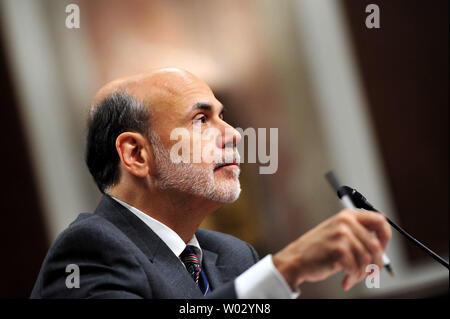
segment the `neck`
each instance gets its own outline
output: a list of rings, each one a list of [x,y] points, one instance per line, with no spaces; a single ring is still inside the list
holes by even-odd
[[[153,189],[150,191],[146,189],[139,190],[139,187],[135,188],[131,187],[122,187],[120,184],[108,190],[108,194],[120,200],[125,202],[164,224],[176,232],[186,244],[191,239],[206,216],[220,207],[220,203],[210,201],[204,198],[194,196],[190,194],[183,193],[173,190],[167,190]]]

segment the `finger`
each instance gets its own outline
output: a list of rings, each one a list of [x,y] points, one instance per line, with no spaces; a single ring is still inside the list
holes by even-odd
[[[343,243],[341,242],[337,248],[337,252],[339,256],[338,262],[342,271],[346,273],[346,276],[343,281],[342,284],[344,290],[349,290],[352,278],[352,277],[357,275],[359,271],[358,264],[352,252],[352,248],[349,242]]]
[[[365,263],[364,267],[371,263],[377,264],[381,268],[383,265],[382,255],[383,251],[380,241],[376,238],[372,232],[367,229],[357,222],[354,222],[349,225],[352,229],[353,234],[357,237],[364,246],[366,251],[366,256],[362,257]]]
[[[342,286],[344,290],[345,291],[349,290],[350,284],[351,276],[350,274],[346,274],[342,283]]]
[[[378,238],[382,246],[383,250],[386,248],[387,244],[391,237],[391,230],[389,225],[385,217],[381,213],[372,212],[366,211],[368,212],[356,212],[355,216],[359,223],[360,223],[365,227],[370,230],[376,232]]]
[[[355,235],[353,231],[350,231],[348,236],[350,243],[352,252],[355,260],[357,261],[358,271],[353,274],[348,280],[347,286],[348,290],[361,280],[366,275],[365,270],[367,265],[372,262],[372,257],[370,253],[360,239]],[[364,228],[360,224],[359,227]]]

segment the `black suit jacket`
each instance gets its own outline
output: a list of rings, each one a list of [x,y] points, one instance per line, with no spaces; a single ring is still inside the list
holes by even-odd
[[[105,194],[94,213],[83,213],[60,234],[50,248],[44,260],[36,282],[31,294],[31,298],[203,298],[202,293],[180,261],[167,246],[150,228],[131,212],[109,196]],[[236,298],[234,279],[258,261],[257,253],[249,244],[229,235],[205,229],[198,229],[196,235],[203,252],[203,266],[213,292],[208,294],[207,298]],[[68,289],[66,285],[66,279],[71,273],[65,271],[68,264],[78,265],[80,272],[80,287]]]

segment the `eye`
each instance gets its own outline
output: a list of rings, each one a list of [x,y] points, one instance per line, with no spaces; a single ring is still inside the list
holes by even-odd
[[[206,123],[206,116],[202,115],[202,116],[193,120],[194,124]]]

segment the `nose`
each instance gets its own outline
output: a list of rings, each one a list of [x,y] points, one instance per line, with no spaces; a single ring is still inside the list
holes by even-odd
[[[221,131],[221,133],[217,138],[217,146],[222,149],[228,148],[229,147],[234,149],[241,139],[242,138],[240,133],[234,128],[230,125],[226,123]]]

